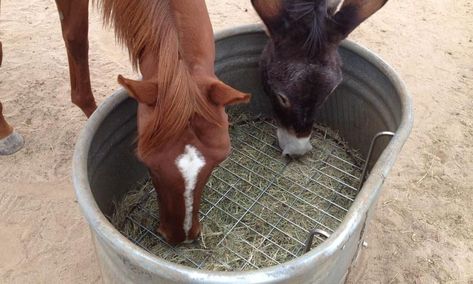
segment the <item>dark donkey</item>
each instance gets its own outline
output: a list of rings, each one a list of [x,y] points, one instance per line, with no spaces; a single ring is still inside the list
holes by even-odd
[[[252,4],[267,27],[271,39],[264,50],[261,62],[262,78],[265,91],[270,98],[279,126],[277,133],[279,143],[284,155],[296,156],[304,154],[311,150],[310,138],[315,112],[342,81],[341,59],[337,49],[341,41],[347,37],[355,28],[384,5],[388,0],[257,0],[252,0]]]

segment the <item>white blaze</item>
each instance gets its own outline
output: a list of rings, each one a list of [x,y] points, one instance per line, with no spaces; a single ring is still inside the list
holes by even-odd
[[[197,182],[197,178],[200,171],[205,165],[205,160],[201,153],[192,145],[186,145],[185,148],[184,153],[177,157],[175,163],[183,177],[185,182],[184,200],[185,204],[185,216],[183,226],[187,239],[189,231],[192,226],[193,196],[193,192],[195,188]]]
[[[283,151],[283,155],[299,156],[303,155],[308,152],[312,149],[310,142],[310,135],[307,137],[299,138],[294,135],[290,133],[284,128],[277,128],[277,135],[280,147]]]

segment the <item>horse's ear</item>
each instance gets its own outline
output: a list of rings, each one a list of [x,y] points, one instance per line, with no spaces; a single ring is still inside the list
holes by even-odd
[[[274,34],[283,29],[284,25],[283,18],[284,6],[282,0],[250,0],[253,6],[257,13],[264,23],[268,29],[270,34]]]
[[[234,104],[245,103],[249,103],[251,96],[250,94],[241,92],[227,85],[220,81],[215,81],[211,86],[209,92],[209,97],[212,102],[218,105],[223,106]]]
[[[125,78],[120,74],[117,79],[119,84],[123,86],[128,92],[129,96],[135,98],[138,102],[143,103],[149,105],[155,105],[157,96],[157,86],[155,83],[148,81],[137,81]]]
[[[341,40],[345,38],[359,25],[368,18],[385,5],[388,0],[344,0],[343,4],[337,13],[333,17],[335,25],[335,32],[338,33],[338,39]]]

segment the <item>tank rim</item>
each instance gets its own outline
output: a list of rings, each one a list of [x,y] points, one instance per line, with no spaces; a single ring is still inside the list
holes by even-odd
[[[336,251],[344,248],[344,244],[348,241],[358,225],[365,217],[373,202],[375,202],[385,178],[392,167],[397,156],[411,131],[413,122],[412,107],[412,102],[404,84],[395,71],[383,60],[367,49],[349,40],[345,40],[341,46],[358,54],[381,71],[392,83],[401,100],[402,106],[402,119],[396,134],[378,159],[363,187],[342,222],[330,238],[306,254],[281,264],[260,269],[240,272],[218,272],[207,270],[200,270],[167,261],[149,253],[131,242],[112,225],[100,210],[92,194],[87,174],[88,154],[95,133],[108,114],[128,97],[125,90],[119,89],[111,96],[105,100],[87,122],[80,135],[74,151],[72,169],[72,180],[79,205],[92,230],[114,250],[119,254],[127,257],[131,264],[170,280],[204,281],[208,283],[235,282],[251,279],[251,283],[263,283],[288,280],[299,275],[310,273],[315,268],[311,264],[320,259],[327,259]],[[262,25],[247,25],[220,31],[215,36],[216,42],[235,35],[242,34],[260,33],[264,30]]]

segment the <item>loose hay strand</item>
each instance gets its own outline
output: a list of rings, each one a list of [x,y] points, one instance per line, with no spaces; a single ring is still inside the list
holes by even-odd
[[[200,240],[193,243],[172,247],[155,233],[159,223],[159,215],[157,197],[151,182],[147,180],[128,193],[121,201],[115,203],[116,211],[110,220],[124,235],[140,247],[166,260],[196,268],[218,271],[236,271],[262,268],[282,263],[302,255],[305,241],[310,230],[317,228],[332,232],[338,227],[356,197],[362,162],[358,155],[331,129],[319,125],[315,126],[311,141],[314,148],[309,154],[299,160],[289,160],[281,156],[275,135],[275,125],[270,121],[263,119],[252,120],[245,115],[233,115],[230,129],[233,151],[229,158],[216,168],[205,189],[201,209],[202,230]],[[324,240],[316,237],[313,248]]]

